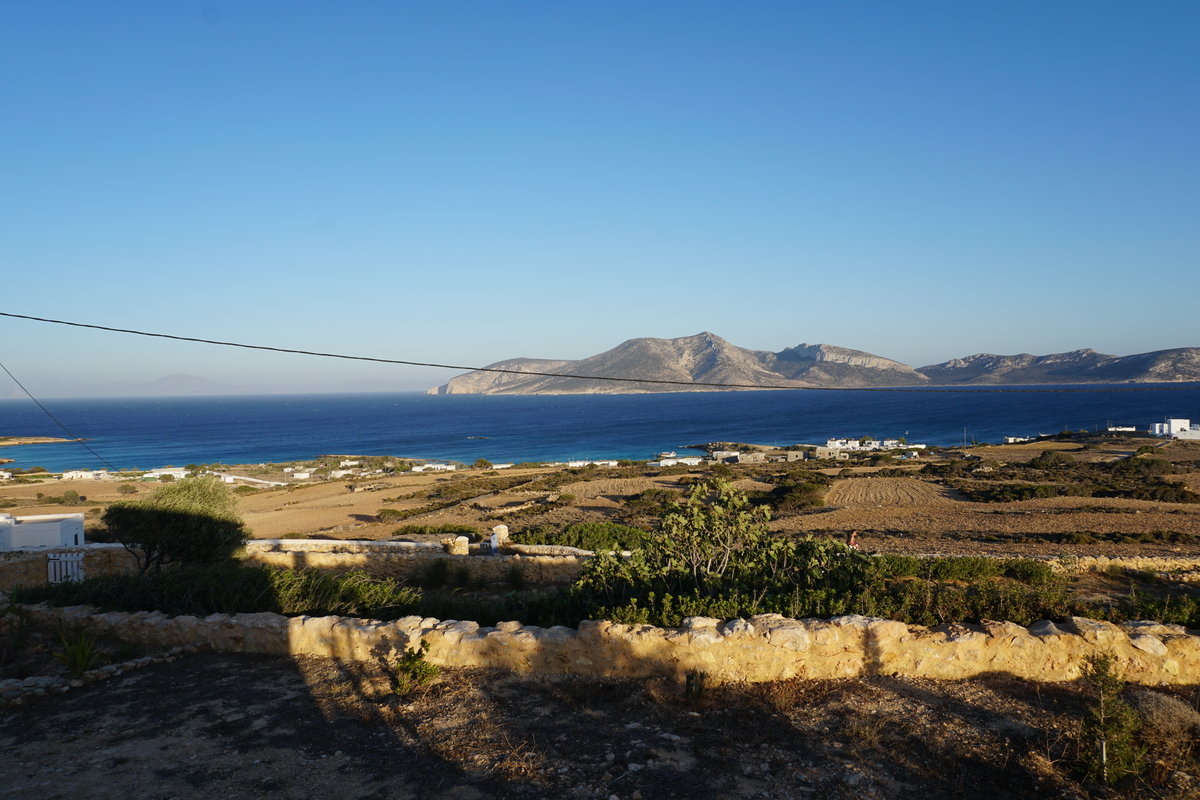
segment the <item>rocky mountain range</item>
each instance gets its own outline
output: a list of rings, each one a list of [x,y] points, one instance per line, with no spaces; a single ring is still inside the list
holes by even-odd
[[[563,394],[672,392],[767,388],[846,388],[992,384],[1025,385],[1093,383],[1147,383],[1200,381],[1200,348],[1181,348],[1127,356],[1105,355],[1089,349],[1043,356],[979,354],[917,369],[871,353],[825,344],[803,344],[776,352],[741,349],[708,331],[695,335],[673,339],[633,338],[606,352],[580,360],[512,359],[489,364],[488,371],[474,371],[451,379],[447,384],[428,390],[427,394]]]

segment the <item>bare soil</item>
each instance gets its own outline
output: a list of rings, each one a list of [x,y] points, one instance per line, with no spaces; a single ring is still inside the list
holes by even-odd
[[[893,506],[948,506],[966,499],[959,493],[946,487],[912,478],[863,478],[836,482],[826,494],[825,501],[828,506],[847,508]]]
[[[1042,798],[1106,796],[1073,773],[1081,705],[1077,687],[1066,684],[1033,684],[998,675],[968,682],[940,682],[882,677],[687,688],[665,680],[544,679],[480,670],[444,670],[432,685],[404,698],[394,695],[392,674],[385,663],[199,654],[0,712],[0,773],[11,800],[71,800],[83,796],[101,798],[448,798],[736,798]],[[1194,797],[1185,768],[1192,769],[1190,739],[1165,752],[1144,782],[1107,797]],[[1196,689],[1175,692],[1194,705]]]

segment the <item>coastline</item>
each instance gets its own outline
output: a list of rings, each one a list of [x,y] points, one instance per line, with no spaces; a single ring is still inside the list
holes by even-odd
[[[25,445],[32,444],[42,444],[87,441],[84,439],[70,439],[50,437],[26,437],[16,436],[14,437],[0,437],[0,447]]]

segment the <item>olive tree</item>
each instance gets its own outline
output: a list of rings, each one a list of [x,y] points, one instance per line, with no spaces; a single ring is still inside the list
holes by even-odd
[[[110,535],[137,559],[140,574],[168,564],[197,565],[217,563],[227,560],[246,541],[247,533],[236,507],[236,501],[216,477],[197,477],[163,485],[142,501],[124,501],[111,504],[101,518]]]

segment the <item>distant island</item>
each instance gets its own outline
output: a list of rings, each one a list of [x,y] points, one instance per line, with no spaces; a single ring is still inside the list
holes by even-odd
[[[918,368],[866,352],[825,344],[802,344],[776,352],[740,348],[711,333],[705,333],[672,339],[638,338],[627,341],[606,352],[579,360],[517,358],[496,362],[487,368],[509,372],[471,371],[425,393],[432,395],[455,394],[515,395],[558,394],[603,394],[729,390],[712,386],[691,386],[687,384],[735,384],[737,389],[776,388],[854,388],[977,385],[1027,385],[1200,382],[1200,348],[1186,347],[1125,356],[1106,355],[1090,349],[1041,356],[978,354]],[[587,379],[592,378],[636,378],[666,383],[644,383]],[[566,377],[550,377],[531,373],[552,373]]]

